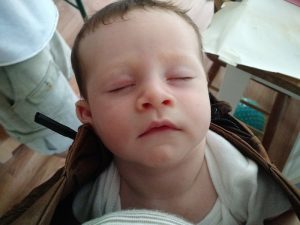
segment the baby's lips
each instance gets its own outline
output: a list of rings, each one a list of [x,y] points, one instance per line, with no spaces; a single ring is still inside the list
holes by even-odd
[[[142,137],[150,133],[157,131],[174,130],[180,130],[178,127],[171,122],[167,120],[164,120],[160,121],[152,121],[149,125],[138,137]]]

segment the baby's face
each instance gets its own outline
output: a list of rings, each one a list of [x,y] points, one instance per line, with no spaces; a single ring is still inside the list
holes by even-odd
[[[185,159],[206,142],[205,138],[210,122],[210,107],[208,95],[206,76],[201,62],[197,37],[192,27],[176,14],[159,10],[134,10],[126,16],[125,20],[120,19],[108,25],[102,25],[82,40],[80,52],[86,79],[88,102],[87,108],[88,112],[83,121],[91,124],[106,146],[112,151],[119,162],[136,163],[156,168],[171,165]]]

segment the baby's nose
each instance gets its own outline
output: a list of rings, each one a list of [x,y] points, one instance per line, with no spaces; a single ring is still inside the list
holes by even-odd
[[[157,109],[163,107],[168,107],[173,106],[174,102],[174,98],[173,97],[167,89],[161,85],[147,85],[143,91],[142,91],[137,100],[137,109],[141,111],[151,109]]]

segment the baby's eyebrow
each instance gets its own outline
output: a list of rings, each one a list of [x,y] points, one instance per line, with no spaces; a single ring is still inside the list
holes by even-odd
[[[166,62],[172,61],[175,64],[181,62],[179,63],[192,64],[191,59],[193,55],[194,54],[188,54],[181,52],[178,53],[177,50],[176,52],[172,52],[162,53],[159,55],[159,59]]]
[[[101,78],[103,82],[107,85],[112,85],[117,82],[127,82],[131,80],[132,80],[132,74],[127,71],[121,70],[117,70],[110,73],[102,74],[102,78]]]

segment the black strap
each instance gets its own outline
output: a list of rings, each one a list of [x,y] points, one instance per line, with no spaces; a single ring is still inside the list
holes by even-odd
[[[35,115],[35,119],[34,120],[35,122],[48,128],[55,132],[56,132],[64,136],[74,140],[76,136],[77,132],[70,128],[52,119],[41,113],[37,112]]]

